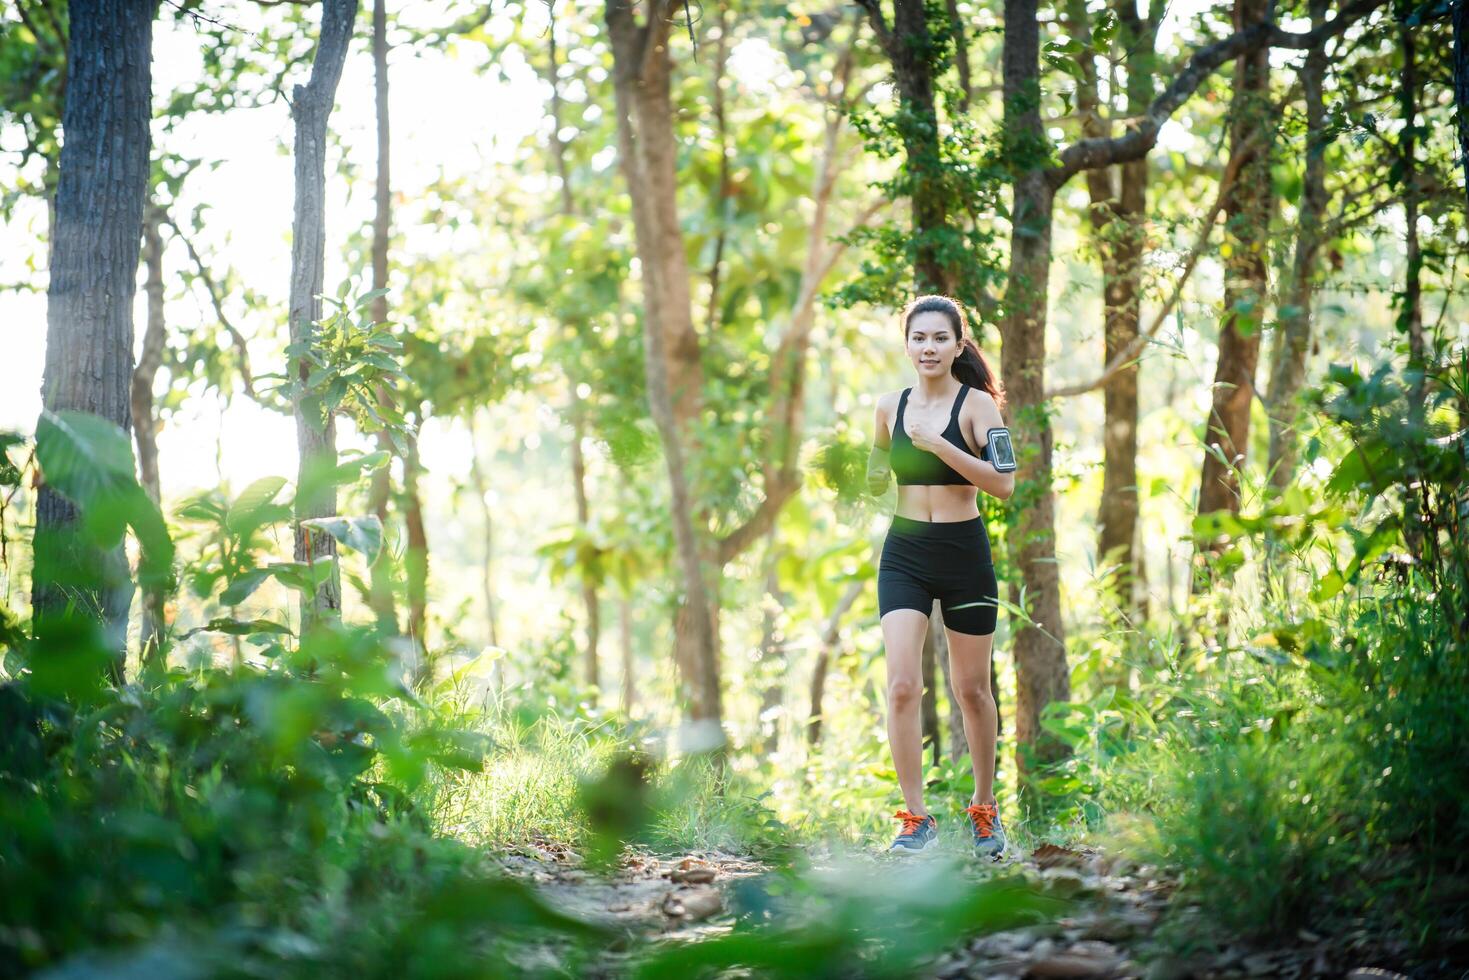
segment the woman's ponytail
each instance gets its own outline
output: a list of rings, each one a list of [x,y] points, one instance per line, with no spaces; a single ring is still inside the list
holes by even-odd
[[[952,366],[952,375],[962,382],[988,392],[1002,411],[1005,406],[1005,395],[1003,386],[988,359],[971,338],[967,335],[962,338],[961,349]]]

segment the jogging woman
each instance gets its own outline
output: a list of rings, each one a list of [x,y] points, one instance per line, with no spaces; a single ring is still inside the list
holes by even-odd
[[[998,376],[967,332],[966,318],[955,300],[933,294],[914,299],[901,312],[906,354],[916,373],[915,386],[883,395],[877,403],[874,442],[868,465],[868,487],[875,496],[886,492],[890,474],[897,477],[897,508],[882,548],[878,576],[879,608],[886,655],[889,741],[905,806],[895,814],[902,827],[890,850],[901,854],[922,851],[936,840],[936,822],[924,803],[920,708],[922,691],[921,658],[933,602],[939,600],[948,639],[952,688],[961,709],[976,788],[966,811],[976,852],[997,859],[1006,845],[993,789],[997,711],[990,685],[990,663],[997,610],[997,586],[987,533],[977,506],[978,490],[1006,500],[1014,491],[1014,460],[1001,412],[1005,397]]]

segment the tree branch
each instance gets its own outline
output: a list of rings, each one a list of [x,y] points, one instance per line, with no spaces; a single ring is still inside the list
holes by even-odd
[[[162,222],[167,225],[184,245],[209,296],[217,318],[230,336],[239,358],[243,385],[246,394],[255,401],[262,401],[254,389],[246,340],[225,314],[221,292],[209,271],[207,266],[189,238],[165,209],[161,211]]]
[[[854,0],[857,4],[867,12],[869,22],[883,47],[891,55],[891,46],[893,42],[893,35],[887,24],[881,8],[881,0]]]
[[[1195,52],[1165,91],[1156,98],[1136,128],[1120,137],[1081,140],[1059,152],[1059,163],[1046,172],[1047,182],[1056,190],[1077,172],[1143,158],[1156,143],[1158,133],[1171,116],[1216,69],[1260,45],[1297,49],[1307,49],[1320,45],[1383,5],[1383,0],[1356,0],[1331,21],[1305,33],[1288,32],[1269,22],[1260,23],[1215,42]]]
[[[1227,165],[1212,205],[1186,261],[1183,271],[1166,302],[1147,329],[1134,337],[1126,347],[1117,353],[1098,376],[1090,381],[1065,386],[1045,392],[1044,399],[1069,397],[1086,393],[1105,386],[1114,376],[1131,364],[1161,327],[1181,297],[1182,292],[1208,242],[1217,218],[1237,178],[1244,161],[1260,147],[1261,140],[1256,136],[1238,147]]]

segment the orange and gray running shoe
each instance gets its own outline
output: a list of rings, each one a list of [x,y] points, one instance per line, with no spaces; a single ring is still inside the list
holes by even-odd
[[[900,809],[893,816],[902,821],[900,833],[889,848],[890,853],[905,854],[922,852],[937,841],[936,820],[930,815],[920,816]]]
[[[996,803],[975,804],[965,808],[965,813],[970,817],[974,848],[977,855],[990,860],[999,860],[1006,847],[1006,839]]]

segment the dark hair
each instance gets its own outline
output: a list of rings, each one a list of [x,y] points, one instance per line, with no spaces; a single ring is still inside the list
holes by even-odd
[[[968,334],[966,317],[960,304],[950,297],[938,294],[917,296],[903,308],[900,317],[906,341],[910,320],[916,313],[937,312],[947,317],[961,344],[961,349],[952,366],[952,375],[963,383],[988,392],[1001,410],[1005,405],[1004,387],[991,363]]]

